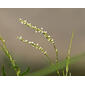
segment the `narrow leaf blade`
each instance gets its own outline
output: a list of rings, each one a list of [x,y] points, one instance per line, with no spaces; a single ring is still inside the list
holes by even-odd
[[[6,76],[6,74],[5,69],[3,64],[2,69],[2,75],[5,76]]]

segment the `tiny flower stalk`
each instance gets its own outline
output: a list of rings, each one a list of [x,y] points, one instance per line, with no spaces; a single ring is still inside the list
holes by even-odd
[[[2,46],[0,43],[0,46],[1,48],[8,57],[14,70],[15,70],[17,76],[19,76],[21,71],[20,69],[15,62],[15,61],[10,54],[6,46],[5,42],[6,41],[2,39],[4,38],[0,37],[0,42],[1,40]]]
[[[27,22],[27,20],[24,20],[20,18],[19,20],[21,23],[22,24],[27,25],[25,26],[29,27],[35,31],[35,33],[39,32],[40,33],[44,35],[44,36],[49,42],[54,43],[53,37],[52,39],[50,35],[48,35],[47,31],[44,31],[43,28],[39,28],[35,26],[34,26],[30,23]]]
[[[18,35],[17,38],[18,39],[24,43],[30,44],[31,46],[41,51],[42,55],[43,53],[47,58],[50,65],[52,63],[47,53],[47,51],[46,51],[40,46],[38,45],[40,44],[36,44],[33,42],[26,40],[23,39],[21,35],[20,38]]]

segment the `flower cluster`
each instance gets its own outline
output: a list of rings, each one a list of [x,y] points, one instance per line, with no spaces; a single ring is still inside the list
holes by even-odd
[[[54,39],[47,33],[48,32],[42,29],[44,28],[39,28],[35,26],[34,26],[30,23],[26,21],[28,20],[24,20],[20,18],[19,20],[21,23],[22,24],[23,24],[32,29],[35,31],[36,34],[37,32],[44,35],[44,37],[49,41],[47,42],[51,42],[56,52],[56,63],[58,63],[58,51],[55,45]],[[26,40],[20,39],[24,42],[29,42]],[[36,48],[40,49],[37,47],[37,45],[36,45],[32,46],[35,47],[36,46]],[[43,51],[43,49],[40,50],[44,53],[47,53]]]
[[[34,29],[35,33],[39,32],[39,33],[43,34],[46,39],[53,44],[54,44],[54,41],[52,37],[51,39],[51,36],[46,32],[48,31],[44,31],[43,28],[39,28],[35,26],[34,26],[30,23],[27,22],[27,20],[24,20],[20,18],[19,20],[21,23],[22,24],[26,25],[26,26],[31,28]]]
[[[34,47],[39,50],[45,55],[48,56],[46,51],[44,51],[44,49],[40,46],[38,45],[40,44],[36,44],[33,42],[26,40],[23,39],[21,35],[20,37],[17,37],[19,40],[25,43],[27,43],[31,45],[33,47]]]

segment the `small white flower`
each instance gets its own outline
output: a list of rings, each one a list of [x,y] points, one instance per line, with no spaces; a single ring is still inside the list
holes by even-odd
[[[50,41],[50,39],[47,40]]]
[[[52,43],[54,44],[54,40]]]
[[[24,19],[23,24],[26,24],[27,22],[27,20],[25,20]]]
[[[20,21],[23,19],[19,18],[19,22]]]
[[[39,30],[38,32],[40,33],[42,31]]]
[[[34,32],[37,33],[37,31]]]
[[[5,42],[5,40],[2,41]]]
[[[37,43],[36,45],[38,46],[40,44]]]
[[[21,20],[21,24],[24,24],[23,20],[22,22]]]
[[[48,38],[52,37],[50,36],[49,34]]]
[[[47,50],[46,52],[45,50],[44,55],[47,54]]]
[[[43,30],[42,26],[41,29],[42,30]]]
[[[31,41],[29,41],[29,44],[31,44]]]
[[[31,26],[31,23],[27,23],[28,26]]]
[[[33,44],[34,44],[34,42],[30,42]]]
[[[36,26],[32,26],[33,29],[36,29]]]
[[[47,31],[44,31],[44,33],[47,33]]]
[[[21,37],[20,35],[19,40],[22,40],[22,36]]]
[[[42,50],[42,47],[39,47],[39,50]]]
[[[51,39],[52,42],[55,40]]]
[[[57,48],[56,51],[57,52],[58,52]]]
[[[27,41],[29,40],[24,40],[25,43],[29,42]]]

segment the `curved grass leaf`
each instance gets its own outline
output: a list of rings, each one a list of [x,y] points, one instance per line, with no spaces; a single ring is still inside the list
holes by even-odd
[[[41,76],[48,75],[54,72],[56,72],[56,66],[57,65],[54,64],[50,65],[50,66],[45,68],[32,73],[29,73],[30,76]],[[76,63],[77,62],[81,59],[85,58],[85,53],[80,54],[75,56],[72,56],[70,60],[70,64]],[[66,59],[58,63],[57,68],[59,70],[64,69],[66,65]]]

